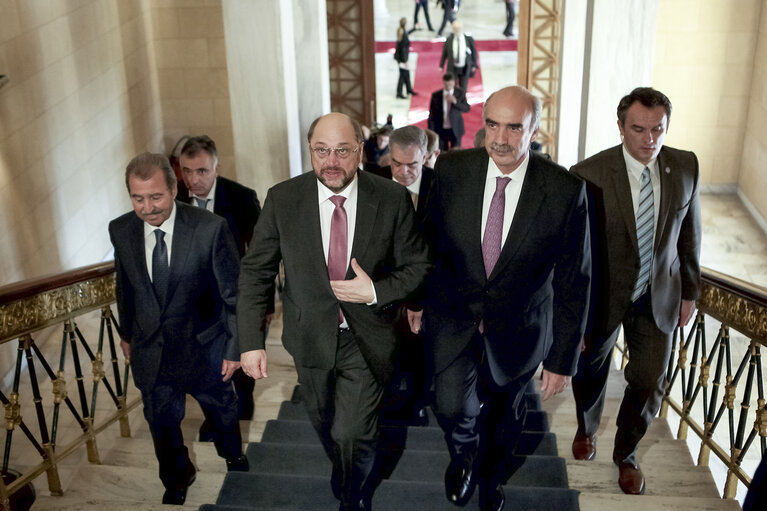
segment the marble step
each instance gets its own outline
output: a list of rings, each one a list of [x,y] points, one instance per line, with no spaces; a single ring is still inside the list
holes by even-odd
[[[649,496],[666,496],[715,498],[719,497],[716,485],[710,471],[707,467],[687,466],[683,468],[677,465],[663,464],[641,464],[646,482],[645,494]],[[595,461],[583,461],[566,459],[569,487],[585,494],[611,494],[624,495],[618,485],[618,478],[619,472],[617,466],[611,462]]]
[[[697,497],[663,496],[646,495],[640,496],[633,496],[621,494],[581,493],[579,497],[579,503],[580,511],[600,511],[618,509],[622,511],[666,511],[670,510],[679,511],[741,511],[738,501],[730,499]]]
[[[111,505],[96,507],[101,500],[113,503],[124,503],[131,506],[133,510],[159,508],[164,490],[157,474],[155,461],[153,465],[145,462],[143,467],[133,467],[101,465],[87,465],[80,468],[76,476],[68,486],[64,496],[54,497],[38,488],[38,497],[33,510],[48,511],[83,509],[120,509]],[[226,473],[214,473],[198,472],[195,481],[188,491],[185,507],[196,508],[211,501],[211,495],[216,495],[222,484]]]

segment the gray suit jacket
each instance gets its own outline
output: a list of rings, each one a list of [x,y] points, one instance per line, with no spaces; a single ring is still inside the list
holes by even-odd
[[[594,335],[607,335],[617,328],[631,304],[631,296],[639,270],[639,258],[633,205],[622,146],[618,145],[597,154],[573,166],[571,170],[586,181],[589,195],[594,264],[594,283],[592,296],[593,330]],[[668,334],[677,326],[681,299],[697,300],[700,290],[700,268],[699,261],[701,234],[698,161],[694,153],[663,146],[658,157],[661,185],[659,216],[656,227],[650,288],[653,314],[658,328]]]
[[[161,369],[181,384],[195,380],[197,386],[219,382],[223,359],[239,360],[234,314],[239,263],[237,248],[225,220],[207,211],[176,201],[177,210],[172,241],[169,282],[166,303],[160,303],[150,280],[146,262],[143,223],[134,212],[127,213],[109,223],[109,232],[115,251],[117,298],[121,335],[131,346],[131,366],[137,387],[144,393],[152,388]]]
[[[358,197],[355,230],[351,254],[375,283],[377,305],[339,303],[331,289],[321,236],[316,175],[310,172],[273,186],[269,191],[249,249],[242,262],[237,305],[238,326],[241,352],[265,348],[265,334],[263,320],[271,285],[278,270],[280,261],[284,262],[285,284],[283,292],[283,344],[300,366],[326,369],[334,367],[337,344],[339,304],[372,372],[383,383],[392,374],[395,346],[395,328],[396,302],[405,298],[421,284],[429,268],[425,245],[416,229],[412,202],[405,187],[367,172],[358,172]],[[347,280],[355,276],[349,266]]]
[[[499,258],[489,278],[485,273],[481,244],[482,208],[489,156],[484,148],[451,152],[437,160],[425,225],[426,233],[435,254],[434,269],[427,281],[426,325],[425,334],[434,357],[435,371],[444,370],[472,341],[482,320],[484,324],[485,351],[495,382],[503,384],[534,369],[543,361],[546,369],[558,374],[572,375],[576,368],[580,341],[584,331],[591,269],[586,194],[583,182],[552,162],[532,153],[513,221]]]

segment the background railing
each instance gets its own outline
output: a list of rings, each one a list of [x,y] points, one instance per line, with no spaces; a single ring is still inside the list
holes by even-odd
[[[743,468],[744,461],[750,460],[752,465],[757,464],[767,450],[767,415],[760,349],[767,344],[767,290],[709,269],[704,269],[702,279],[702,292],[697,304],[699,312],[690,327],[676,329],[667,376],[669,383],[659,416],[669,419],[669,411],[673,411],[679,420],[677,439],[687,440],[690,429],[699,439],[697,462],[698,466],[709,466],[711,452],[719,459],[726,469],[726,477],[722,494],[723,498],[736,498],[739,481],[747,488],[752,483],[748,472],[754,472]],[[630,354],[620,342],[618,348],[623,354],[622,364],[624,368]]]
[[[76,452],[85,443],[89,463],[100,464],[97,435],[119,422],[119,436],[130,436],[128,413],[141,402],[138,396],[128,403],[126,393],[129,386],[129,366],[123,362],[117,334],[118,325],[112,314],[111,305],[115,299],[114,266],[112,262],[85,267],[51,277],[26,281],[0,288],[0,348],[6,354],[14,352],[12,343],[17,342],[12,382],[0,390],[0,399],[5,409],[5,432],[0,485],[0,509],[10,509],[12,496],[44,472],[47,476],[48,489],[52,495],[62,494],[59,466],[64,459]],[[35,336],[50,337],[48,342],[37,344]],[[19,431],[30,445],[19,445]],[[61,331],[60,342],[56,342],[57,331]],[[88,325],[82,330],[77,323]]]

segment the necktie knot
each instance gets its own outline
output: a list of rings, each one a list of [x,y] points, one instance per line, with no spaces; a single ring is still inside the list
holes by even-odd
[[[501,193],[505,192],[505,188],[509,183],[511,179],[508,177],[497,177],[496,180],[496,193]]]
[[[210,199],[203,199],[196,197],[194,197],[195,202],[198,207],[203,209],[207,209],[207,203],[208,203]]]
[[[154,230],[154,232],[156,239],[156,244],[161,244],[164,240],[164,231],[158,228]]]
[[[345,197],[339,195],[335,195],[329,198],[329,200],[338,208],[339,207],[343,207],[344,204],[346,199]]]

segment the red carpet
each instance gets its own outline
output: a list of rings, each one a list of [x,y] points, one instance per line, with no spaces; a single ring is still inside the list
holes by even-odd
[[[444,72],[439,66],[444,41],[434,41],[412,41],[410,46],[411,52],[416,52],[418,57],[413,84],[413,89],[420,94],[411,98],[411,102],[408,118],[408,124],[416,125],[423,128],[427,127],[429,112],[429,105],[431,94],[442,87],[442,76]],[[474,77],[469,79],[467,97],[471,110],[464,115],[465,133],[461,146],[467,148],[473,146],[474,136],[483,124],[481,115],[484,95],[481,71],[481,55],[479,59],[480,66]],[[492,51],[517,51],[517,40],[487,40],[475,42],[478,53]],[[394,52],[395,43],[391,41],[380,41],[376,43],[376,53]]]

